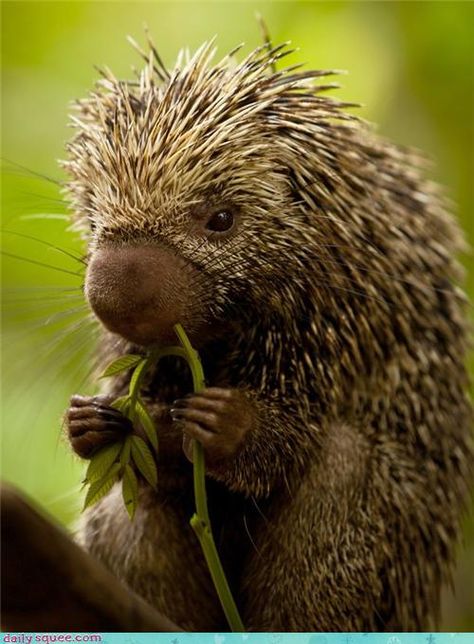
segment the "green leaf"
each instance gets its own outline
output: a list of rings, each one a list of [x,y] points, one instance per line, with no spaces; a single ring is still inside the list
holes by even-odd
[[[154,422],[144,404],[142,400],[139,397],[136,402],[136,406],[135,409],[139,420],[147,436],[155,451],[158,449],[158,441],[156,429]]]
[[[123,443],[120,455],[120,464],[123,466],[127,465],[130,461],[131,449],[131,435],[128,435]]]
[[[138,436],[132,435],[131,452],[133,460],[138,470],[153,488],[156,489],[157,485],[157,470],[155,461],[151,451],[143,439]]]
[[[126,354],[111,362],[113,363],[109,364],[101,376],[101,378],[109,377],[130,369],[138,365],[141,361],[145,362],[146,358],[140,355],[132,354]]]
[[[85,475],[85,482],[90,483],[102,478],[106,475],[112,465],[117,458],[122,448],[122,442],[117,442],[103,448],[94,455],[91,459]]]
[[[122,494],[126,509],[131,519],[133,519],[138,503],[138,482],[135,473],[128,463],[125,467],[122,483]]]
[[[110,406],[117,410],[122,412],[125,416],[128,416],[130,402],[130,398],[127,394],[118,398],[114,401],[112,402]]]
[[[120,463],[115,463],[103,478],[93,482],[90,486],[84,502],[83,511],[87,508],[93,505],[106,495],[111,489],[117,480],[121,467]]]
[[[142,376],[144,375],[146,368],[150,365],[149,360],[145,359],[137,365],[132,374],[129,386],[129,392],[130,398],[136,400],[141,382]]]

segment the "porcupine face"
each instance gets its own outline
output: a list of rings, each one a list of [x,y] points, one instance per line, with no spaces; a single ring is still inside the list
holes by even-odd
[[[209,45],[204,47],[191,61],[162,78],[147,65],[137,84],[118,81],[109,74],[86,100],[77,102],[79,114],[71,118],[79,131],[68,146],[69,160],[64,164],[71,178],[68,188],[79,224],[89,239],[89,262],[85,288],[91,307],[107,328],[138,344],[168,341],[173,338],[172,325],[180,320],[192,334],[229,313],[235,303],[258,301],[288,268],[288,260],[275,240],[275,230],[283,230],[294,206],[288,175],[288,166],[277,143],[271,109],[281,91],[271,83],[270,56],[259,51],[232,69],[228,58],[212,68]]]

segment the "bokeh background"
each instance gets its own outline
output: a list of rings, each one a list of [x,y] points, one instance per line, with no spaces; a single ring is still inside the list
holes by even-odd
[[[364,104],[358,114],[375,123],[383,135],[424,150],[437,162],[432,176],[446,186],[470,243],[474,245],[473,182],[474,3],[466,2],[92,2],[2,2],[3,135],[3,400],[2,477],[18,484],[66,525],[72,526],[80,511],[81,464],[71,456],[61,436],[61,417],[71,392],[94,392],[94,384],[86,379],[95,337],[81,294],[81,243],[70,229],[58,182],[64,179],[56,161],[64,156],[64,143],[72,132],[67,126],[68,102],[85,94],[97,77],[94,65],[108,64],[118,76],[131,77],[130,66],[141,62],[125,41],[126,33],[143,42],[143,22],[148,24],[164,60],[171,64],[182,45],[194,48],[215,34],[221,55],[244,40],[247,51],[262,41],[254,15],[258,10],[265,18],[274,42],[290,41],[301,50],[288,62],[304,61],[312,67],[349,70],[337,95]],[[472,518],[466,521],[465,540],[456,576],[456,594],[445,592],[442,626],[444,630],[474,630],[474,530]],[[468,252],[464,257],[469,295],[474,295],[474,259]]]

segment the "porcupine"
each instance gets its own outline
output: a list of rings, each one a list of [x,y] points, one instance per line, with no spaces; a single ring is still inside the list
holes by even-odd
[[[234,51],[215,65],[213,43],[204,44],[192,57],[183,53],[172,71],[167,70],[150,39],[145,66],[134,81],[119,81],[108,69],[88,98],[78,101],[73,123],[77,131],[67,148],[68,192],[77,225],[89,243],[85,293],[104,329],[100,349],[106,363],[125,351],[143,351],[151,344],[175,344],[172,326],[180,321],[201,354],[208,387],[194,396],[186,365],[172,356],[162,361],[146,382],[144,396],[156,423],[160,442],[157,493],[143,484],[135,521],[129,521],[117,486],[85,515],[79,538],[87,549],[150,603],[187,630],[223,630],[226,624],[197,540],[188,523],[193,510],[191,440],[200,440],[205,450],[210,510],[218,546],[246,627],[255,630],[419,630],[434,624],[439,610],[440,587],[450,578],[471,469],[471,409],[465,365],[468,331],[465,297],[458,284],[463,275],[455,256],[464,241],[437,187],[425,178],[418,154],[383,140],[346,109],[354,105],[327,97],[325,91],[335,85],[314,82],[334,71],[301,71],[297,66],[275,69],[289,49],[262,45],[237,64]],[[116,378],[106,393],[96,397],[73,396],[66,416],[73,449],[84,458],[133,427],[110,403],[126,391],[129,376]]]

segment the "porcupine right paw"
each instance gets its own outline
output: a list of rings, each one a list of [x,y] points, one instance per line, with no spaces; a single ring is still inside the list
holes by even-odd
[[[123,435],[132,431],[133,427],[132,422],[119,411],[110,406],[114,399],[112,396],[100,395],[91,397],[87,396],[73,395],[70,401],[70,406],[65,416],[68,437],[72,447],[76,454],[83,458],[89,458],[102,447],[112,442],[122,439]]]

